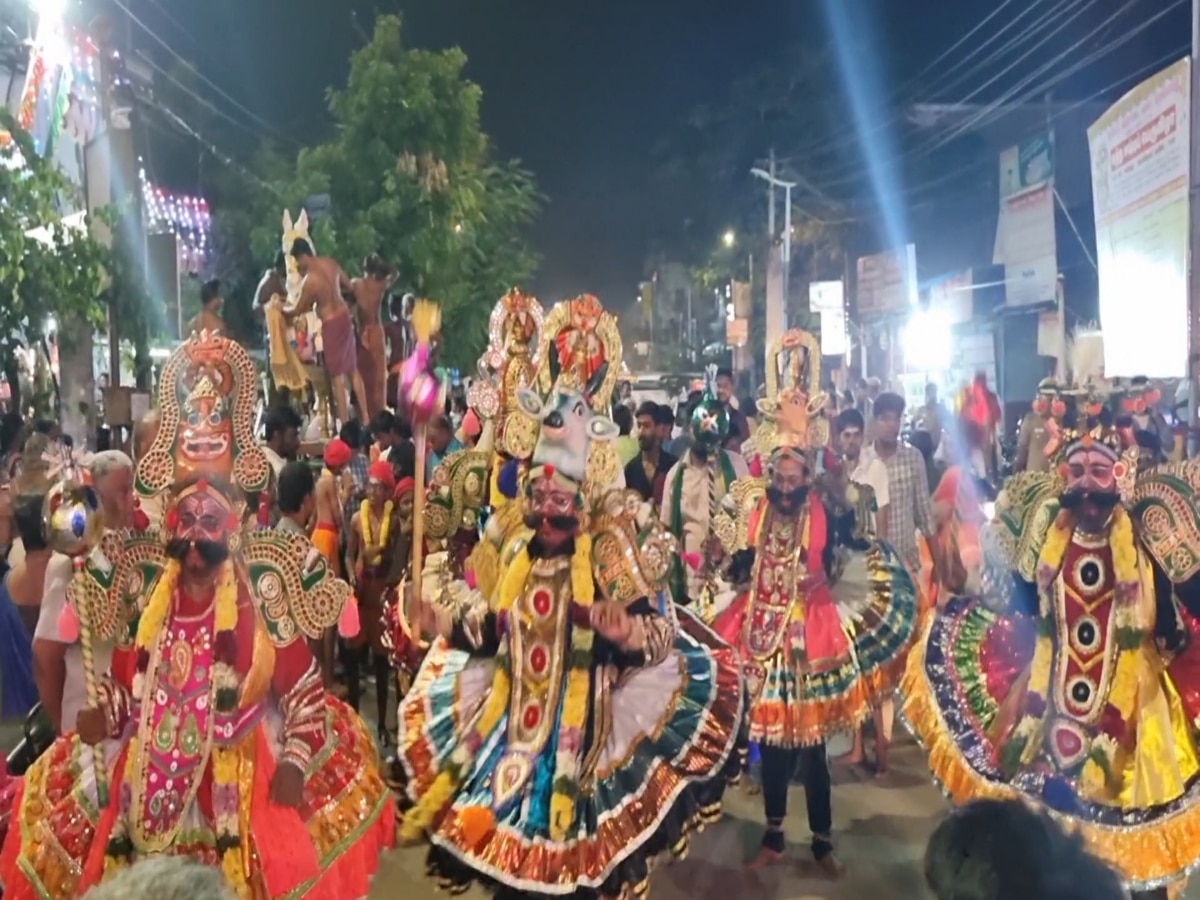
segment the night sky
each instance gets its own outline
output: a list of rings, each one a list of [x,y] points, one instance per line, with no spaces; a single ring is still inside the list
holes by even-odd
[[[648,239],[643,208],[647,186],[656,169],[651,148],[698,103],[718,103],[731,79],[798,42],[821,46],[828,33],[816,0],[506,0],[424,0],[378,5],[361,0],[206,0],[123,0],[144,22],[242,104],[292,135],[313,140],[325,122],[325,88],[343,83],[350,53],[370,30],[375,12],[401,12],[408,45],[434,49],[460,45],[469,58],[468,75],[483,88],[483,124],[500,156],[521,158],[550,200],[532,236],[545,261],[534,289],[548,302],[587,290],[619,308],[634,295]],[[926,0],[835,0],[852,3],[877,30],[878,59],[890,84],[919,70],[999,4]],[[1110,62],[1153,59],[1146,38]],[[1120,6],[1119,0],[1095,0],[1087,20],[1096,22]],[[165,64],[165,51],[135,27],[135,44],[154,49],[155,60]],[[1142,0],[1146,10],[1161,9],[1168,0]],[[1013,12],[1033,1],[1009,2]],[[215,96],[213,101],[237,115],[227,102]]]

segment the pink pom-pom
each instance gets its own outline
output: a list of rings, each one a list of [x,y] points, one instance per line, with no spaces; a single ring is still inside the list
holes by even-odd
[[[682,553],[681,556],[684,561],[694,572],[698,572],[701,569],[702,561],[700,554],[694,553]]]
[[[357,600],[352,596],[345,604],[338,621],[338,629],[340,637],[347,639],[357,636],[361,629]]]
[[[757,455],[755,455],[750,462],[748,467],[750,476],[757,478],[762,477],[763,473],[761,457]]]
[[[467,570],[464,574],[464,579],[469,589],[474,590],[477,588],[477,580],[473,570]]]
[[[58,633],[62,643],[73,644],[80,639],[80,623],[76,613],[72,606],[68,603],[64,607],[58,618],[57,625]]]

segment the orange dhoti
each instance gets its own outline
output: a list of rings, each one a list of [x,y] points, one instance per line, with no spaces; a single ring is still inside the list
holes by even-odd
[[[318,523],[315,527],[311,539],[312,543],[326,558],[336,577],[341,577],[342,569],[340,551],[340,532],[337,525],[330,523]]]

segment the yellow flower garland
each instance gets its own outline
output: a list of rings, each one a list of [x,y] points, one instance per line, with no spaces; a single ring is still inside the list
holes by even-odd
[[[472,758],[468,747],[479,742],[462,739],[456,747],[450,759],[401,823],[400,836],[403,842],[415,842],[431,825],[434,819],[451,801]],[[590,691],[590,669],[594,632],[589,628],[573,628],[571,644],[571,662],[563,701],[560,734],[574,729],[581,738],[586,721]],[[550,801],[550,838],[561,842],[574,821],[574,808],[580,749],[573,751],[561,751],[556,755],[554,784],[568,789],[555,788]],[[473,730],[480,740],[487,738],[502,719],[510,703],[511,681],[506,646],[498,653],[491,687]],[[589,535],[581,535],[576,538],[570,569],[572,601],[589,608],[595,602],[591,560],[592,543]],[[502,578],[495,608],[496,612],[510,611],[523,593],[534,563],[527,552],[514,555]],[[471,831],[486,831],[482,827]]]
[[[370,564],[375,565],[379,563],[388,542],[393,514],[393,501],[389,500],[385,503],[381,525],[378,545],[372,544],[371,533],[370,500],[363,500],[360,506],[360,525],[365,546]]]
[[[1115,632],[1109,638],[1118,642],[1114,673],[1106,700],[1119,714],[1124,722],[1130,722],[1137,700],[1141,641],[1153,623],[1153,584],[1140,561],[1132,521],[1124,508],[1118,505],[1109,528],[1108,543],[1113,564],[1116,596]],[[1053,585],[1060,571],[1075,528],[1074,516],[1061,512],[1049,529],[1039,557],[1037,570],[1040,626],[1030,671],[1027,694],[1037,694],[1044,700],[1048,698],[1054,657],[1054,611],[1052,607]],[[1112,736],[1102,733],[1093,739],[1091,752],[1081,772],[1080,781],[1085,793],[1093,797],[1102,794],[1120,767],[1115,765],[1120,746]],[[1030,764],[1040,748],[1044,709],[1040,716],[1027,711],[1013,730],[1011,741],[1015,749],[1020,749],[1020,765]]]

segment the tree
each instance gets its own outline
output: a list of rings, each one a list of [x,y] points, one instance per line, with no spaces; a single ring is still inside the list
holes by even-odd
[[[87,229],[72,228],[62,221],[62,208],[78,208],[83,204],[73,203],[75,189],[51,162],[37,155],[27,134],[19,128],[7,113],[0,114],[0,127],[11,139],[0,151],[0,200],[5,212],[0,218],[0,356],[14,395],[14,407],[20,408],[17,350],[39,342],[51,320],[59,322],[88,320],[99,326],[104,322],[104,311],[99,299],[112,265],[112,252],[92,235],[89,221]],[[61,353],[71,353],[71,346],[61,346]]]
[[[399,269],[399,285],[442,304],[444,329],[456,339],[446,343],[446,364],[470,369],[483,347],[489,312],[495,301],[510,287],[527,282],[536,269],[537,259],[523,235],[542,205],[532,176],[513,161],[494,161],[479,121],[482,90],[463,76],[466,57],[459,49],[436,52],[408,49],[402,43],[401,18],[390,15],[378,17],[372,41],[353,55],[347,85],[330,95],[330,108],[337,127],[336,138],[300,153],[293,182],[281,193],[290,199],[293,211],[313,194],[329,194],[332,214],[314,235],[319,251],[336,256],[349,270],[371,252],[378,252]]]

